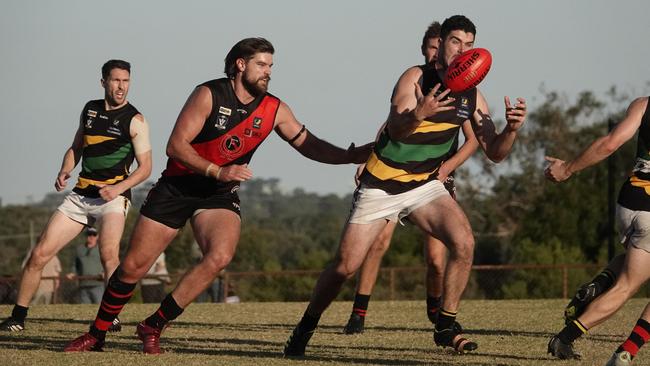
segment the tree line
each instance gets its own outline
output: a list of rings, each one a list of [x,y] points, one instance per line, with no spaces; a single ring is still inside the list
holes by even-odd
[[[583,92],[574,100],[555,92],[544,92],[541,103],[531,111],[512,152],[504,164],[493,165],[479,151],[456,174],[459,201],[469,218],[476,236],[475,264],[532,263],[546,264],[573,263],[605,263],[607,259],[607,242],[611,234],[608,217],[607,164],[601,163],[578,174],[563,184],[553,184],[545,180],[543,173],[545,155],[568,159],[574,157],[594,139],[607,133],[609,120],[620,121],[631,98],[613,89],[602,98],[590,92]],[[280,190],[280,179],[254,179],[243,184],[240,192],[242,215],[242,234],[237,253],[228,271],[276,271],[294,269],[322,269],[332,258],[350,207],[352,192],[344,196],[311,193],[301,188],[288,192]],[[0,206],[0,250],[4,255],[0,257],[0,275],[18,275],[22,261],[30,246],[29,238],[25,236],[32,224],[37,232],[42,229],[52,212],[64,197],[60,193],[50,193],[40,202],[27,205]],[[515,271],[499,277],[498,287],[493,284],[480,295],[489,298],[545,297],[554,295],[547,283],[557,280],[558,274],[535,271]],[[421,252],[422,234],[414,227],[408,224],[396,230],[391,247],[384,259],[383,266],[420,266],[424,263]],[[166,250],[168,266],[172,272],[186,269],[198,260],[199,255],[190,229],[185,227]],[[633,139],[612,156],[614,167],[613,178],[616,193],[632,167],[635,146]],[[309,288],[313,282],[303,279],[285,280],[295,282],[269,285],[255,297],[259,299],[291,298],[288,288]],[[133,192],[133,209],[128,218],[121,249],[124,253],[141,203],[152,183],[140,184]],[[84,242],[81,236],[59,254],[65,270],[70,267],[74,245]],[[471,286],[479,291],[495,279],[477,278]]]

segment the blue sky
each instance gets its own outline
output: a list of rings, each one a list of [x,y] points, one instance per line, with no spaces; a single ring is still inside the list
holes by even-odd
[[[421,1],[394,2],[362,1],[248,1],[243,3],[215,1],[60,1],[4,0],[0,17],[0,76],[3,86],[0,92],[0,127],[3,141],[0,157],[0,196],[4,205],[40,199],[51,190],[64,153],[72,141],[81,108],[87,100],[102,98],[100,67],[109,58],[122,58],[132,62],[132,82],[129,99],[150,121],[154,161],[152,179],[157,179],[165,164],[164,147],[179,111],[193,87],[201,82],[222,76],[223,58],[234,43],[245,37],[262,36],[272,41],[276,49],[270,91],[285,101],[314,134],[340,146],[371,141],[388,113],[390,92],[397,78],[408,67],[423,62],[418,49],[422,35],[429,23],[458,13],[470,17],[477,26],[476,46],[491,50],[494,66],[480,87],[488,101],[495,119],[503,119],[503,95],[526,97],[533,107],[542,100],[540,88],[562,92],[571,97],[586,89],[603,95],[612,85],[633,95],[648,92],[650,49],[647,45],[650,34],[650,2],[646,1],[462,1],[447,2]],[[257,152],[250,165],[256,177],[279,177],[284,189],[300,187],[313,192],[344,194],[352,191],[354,166],[329,166],[306,160],[274,133]]]

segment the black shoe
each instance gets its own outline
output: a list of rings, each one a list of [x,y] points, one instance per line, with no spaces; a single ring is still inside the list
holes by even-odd
[[[18,321],[13,318],[14,317],[10,317],[6,319],[1,323],[0,324],[0,331],[16,332],[21,331],[25,329],[24,321]]]
[[[293,331],[286,343],[284,349],[283,353],[285,357],[300,357],[304,356],[306,347],[308,343],[314,332],[314,330],[309,331],[305,332],[300,331],[298,325]]]
[[[566,344],[560,340],[557,336],[553,336],[549,341],[548,346],[547,353],[549,353],[553,356],[560,359],[574,359],[578,360],[581,359],[581,355],[575,352],[573,348],[572,344]]]
[[[111,324],[108,329],[108,332],[120,332],[122,329],[121,321],[116,317]]]
[[[457,352],[462,353],[476,350],[478,348],[478,344],[476,342],[470,341],[462,336],[456,337],[462,334],[458,333],[453,329],[444,329],[442,330],[434,329],[434,335],[433,333],[434,343],[438,346],[445,347],[449,347],[453,348]],[[454,343],[454,338],[456,340]]]
[[[364,324],[365,318],[353,312],[350,317],[348,322],[344,328],[343,331],[344,334],[359,334],[364,332]]]
[[[569,303],[566,307],[564,312],[565,324],[567,325],[578,318],[585,310],[588,304],[591,302],[601,293],[599,284],[594,283],[589,283],[579,287],[576,293]]]

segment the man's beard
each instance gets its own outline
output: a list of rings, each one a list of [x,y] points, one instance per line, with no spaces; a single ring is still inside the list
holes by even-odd
[[[264,79],[259,79],[255,81],[249,80],[245,77],[242,78],[242,83],[245,88],[251,95],[256,96],[266,93],[268,89],[268,83],[271,81],[269,76],[266,84],[262,84],[260,81]]]

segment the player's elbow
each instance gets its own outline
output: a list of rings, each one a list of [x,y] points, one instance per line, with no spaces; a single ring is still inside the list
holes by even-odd
[[[621,146],[618,142],[613,139],[607,139],[605,140],[604,140],[600,147],[602,152],[608,156],[614,153]]]

